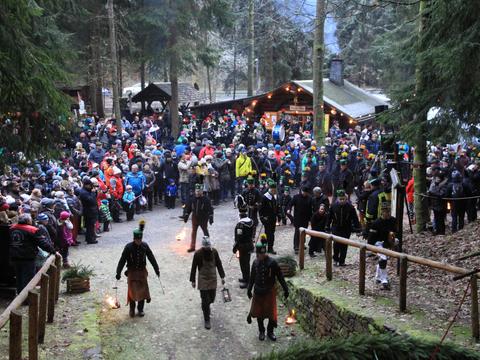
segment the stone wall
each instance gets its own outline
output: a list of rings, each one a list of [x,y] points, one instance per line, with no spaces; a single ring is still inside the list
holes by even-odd
[[[309,289],[302,287],[297,287],[289,281],[290,295],[288,299],[287,306],[296,310],[298,322],[307,333],[314,337],[328,337],[345,336],[354,333],[380,333],[386,331],[381,327],[372,319],[355,313],[334,302],[322,295],[315,294]]]

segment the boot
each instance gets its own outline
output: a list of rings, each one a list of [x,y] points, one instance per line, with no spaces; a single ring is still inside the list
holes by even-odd
[[[211,325],[210,320],[205,320],[204,325],[205,329],[209,330],[211,329]]]
[[[130,302],[129,307],[130,305],[129,316],[133,318],[135,315],[135,302],[131,301],[133,302]]]

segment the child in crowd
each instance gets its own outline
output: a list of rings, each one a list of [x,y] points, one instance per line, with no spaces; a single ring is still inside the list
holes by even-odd
[[[112,221],[112,217],[110,213],[109,205],[109,201],[107,199],[103,199],[100,206],[99,211],[99,219],[100,223],[103,223],[103,230],[104,232],[108,232],[110,223]]]
[[[73,231],[73,225],[70,220],[70,216],[71,214],[67,211],[62,211],[59,216],[58,227],[59,231],[58,232],[58,242],[57,246],[60,254],[61,254],[63,262],[63,268],[69,268],[70,266],[68,260],[69,251],[69,247],[74,244],[73,234],[72,229]]]
[[[126,189],[122,199],[124,204],[125,209],[127,218],[127,221],[132,221],[134,218],[135,207],[134,206],[135,198],[136,200],[135,195],[132,190],[132,186],[127,184]]]
[[[174,179],[169,179],[169,184],[166,189],[166,207],[169,209],[174,209],[175,207],[175,201],[177,194],[177,187]]]

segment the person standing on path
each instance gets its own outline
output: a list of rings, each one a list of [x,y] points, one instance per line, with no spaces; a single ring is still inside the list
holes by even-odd
[[[83,209],[83,213],[86,231],[85,238],[87,244],[95,244],[99,242],[96,240],[95,229],[96,223],[98,219],[98,214],[97,193],[94,189],[91,179],[87,177],[84,177],[82,183],[83,181],[83,186],[79,193],[79,198],[82,204]]]
[[[198,227],[201,226],[204,236],[209,237],[208,227],[208,223],[213,224],[213,214],[214,216],[213,208],[210,201],[208,197],[203,196],[203,184],[195,184],[195,197],[189,201],[184,208],[183,219],[185,223],[187,222],[191,212],[192,216],[192,222],[191,243],[190,248],[186,251],[190,252],[194,252],[196,248],[196,238]]]
[[[264,226],[268,244],[268,253],[275,255],[276,253],[274,250],[275,233],[276,223],[278,212],[278,206],[276,190],[276,184],[273,180],[269,179],[268,184],[268,190],[262,198],[261,205],[259,211],[260,218]]]
[[[210,318],[210,305],[215,301],[217,285],[217,269],[220,276],[222,284],[223,286],[225,283],[225,273],[217,250],[212,247],[211,241],[208,236],[204,236],[202,242],[202,248],[196,251],[193,258],[190,276],[190,281],[193,288],[197,287],[200,292],[201,302],[201,306],[204,317],[204,325],[206,329],[211,329]],[[198,282],[195,281],[197,269],[198,269]]]
[[[256,245],[257,258],[253,263],[250,276],[247,293],[248,297],[252,300],[250,311],[246,321],[251,324],[251,318],[257,318],[259,333],[259,340],[265,340],[265,332],[264,319],[269,319],[267,327],[267,335],[271,341],[276,341],[274,330],[277,326],[276,286],[275,285],[277,279],[283,288],[285,300],[289,295],[288,287],[285,281],[280,268],[276,260],[267,255],[266,240],[266,235],[262,233],[261,239]]]
[[[129,316],[134,318],[136,302],[138,302],[138,317],[144,317],[144,308],[145,300],[148,304],[151,300],[147,279],[148,275],[146,267],[146,259],[148,259],[154,269],[156,276],[160,276],[159,266],[148,244],[142,241],[143,235],[143,231],[136,228],[133,232],[133,241],[127,244],[123,251],[117,267],[116,275],[116,279],[120,280],[122,271],[126,263],[127,267],[126,273],[128,284],[128,289],[127,302],[130,307]]]
[[[313,203],[312,199],[310,195],[310,189],[305,186],[301,188],[301,193],[294,196],[288,207],[287,214],[291,214],[292,207],[294,211],[293,218],[293,222],[295,229],[294,237],[293,242],[295,254],[298,254],[299,250],[299,246],[304,246],[304,244],[300,244],[300,227],[308,228],[309,223],[311,218],[313,214]],[[316,256],[310,252],[311,257]]]
[[[239,280],[241,289],[247,288],[250,275],[250,259],[253,248],[253,239],[255,226],[253,220],[248,217],[247,212],[248,208],[242,197],[238,197],[243,200],[237,204],[239,212],[240,219],[235,228],[233,252],[234,254],[239,253],[239,260],[242,276]]]

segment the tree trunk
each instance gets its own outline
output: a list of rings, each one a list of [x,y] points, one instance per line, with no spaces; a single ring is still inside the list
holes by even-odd
[[[96,103],[96,107],[95,109],[99,117],[104,117],[105,115],[104,102],[102,90],[103,88],[103,79],[102,54],[101,33],[100,35],[101,23],[101,17],[98,15],[94,23],[94,32],[95,36],[94,45],[94,59],[95,65],[94,65],[96,80],[95,93]]]
[[[237,39],[235,34],[234,46],[233,63],[233,97],[234,101],[236,97],[236,85],[237,67]]]
[[[123,88],[123,75],[122,56],[122,50],[120,49],[118,53],[118,84],[119,98],[123,97],[122,96]]]
[[[145,63],[143,49],[142,47],[142,59],[140,65],[140,78],[141,90],[143,91],[145,88]],[[145,111],[145,102],[143,101],[141,101],[141,109],[142,115]]]
[[[178,108],[179,107],[178,100],[178,62],[180,61],[177,48],[177,43],[176,20],[175,18],[177,9],[175,9],[175,0],[170,0],[169,4],[172,9],[172,14],[170,28],[171,29],[170,34],[168,47],[170,64],[169,65],[169,74],[171,86],[171,99],[169,103],[170,114],[171,122],[171,130],[173,138],[176,139],[179,133],[179,129]]]
[[[413,175],[414,177],[414,189],[416,194],[425,194],[427,190],[426,167],[427,159],[427,141],[426,137],[427,129],[427,116],[426,111],[418,110],[421,106],[417,104],[417,109],[413,119],[413,124],[417,124],[418,129],[415,133],[414,144],[415,150]],[[426,198],[416,195],[414,200],[416,216],[416,226],[417,232],[424,231],[429,220],[429,213]],[[428,19],[426,12],[430,0],[421,0],[419,5],[420,19],[417,50],[417,54],[425,48],[425,41],[424,36],[427,25]],[[423,99],[426,86],[425,69],[427,65],[421,57],[417,55],[416,72],[416,93],[418,99]]]
[[[117,48],[116,43],[115,20],[114,13],[113,0],[108,0],[108,11],[109,29],[110,53],[111,73],[112,81],[113,103],[113,113],[115,117],[116,121],[117,128],[119,133],[121,133],[122,127],[120,107],[119,97],[118,78]]]
[[[316,5],[315,31],[313,49],[313,101],[314,123],[314,135],[318,144],[323,145],[325,136],[324,122],[323,95],[323,73],[324,51],[324,26],[326,14],[325,4],[325,0],[317,0]]]
[[[212,95],[211,78],[210,67],[208,66],[206,66],[207,82],[209,98],[209,102],[212,103]]]
[[[247,96],[253,96],[254,78],[254,48],[255,44],[254,29],[254,0],[249,0],[248,7],[248,35],[249,43],[248,56],[247,79]]]

